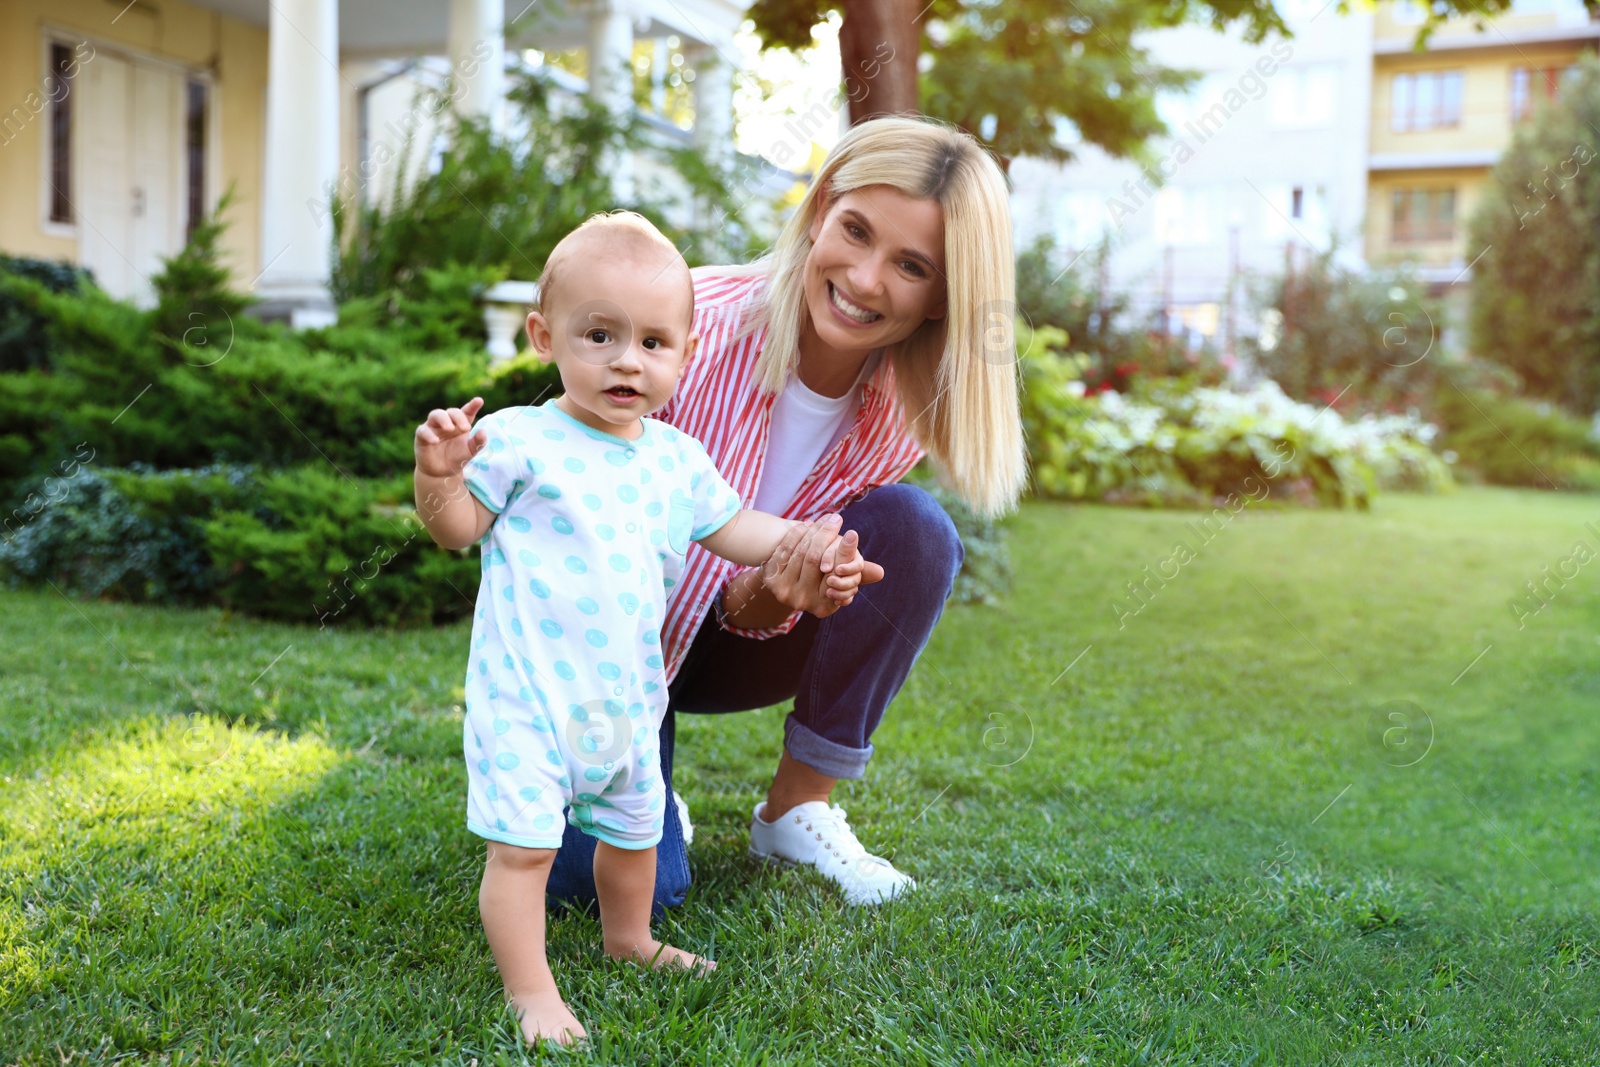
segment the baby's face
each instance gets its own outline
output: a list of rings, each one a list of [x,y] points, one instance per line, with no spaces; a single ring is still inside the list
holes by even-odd
[[[550,314],[532,313],[528,322],[529,336],[542,358],[556,361],[566,395],[559,402],[566,412],[593,428],[626,437],[638,436],[640,419],[662,408],[671,396],[698,339],[690,333],[693,301],[680,264],[664,269],[646,259],[624,255],[579,259],[563,266]]]

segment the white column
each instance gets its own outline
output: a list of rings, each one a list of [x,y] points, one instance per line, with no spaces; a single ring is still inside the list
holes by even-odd
[[[733,72],[726,56],[732,52],[732,42],[724,42],[721,47],[705,44],[686,50],[694,66],[693,97],[695,116],[693,132],[694,142],[706,159],[719,167],[727,168],[733,160]]]
[[[447,49],[450,60],[454,106],[458,114],[486,118],[496,133],[504,133],[504,79],[505,57],[503,0],[450,0]]]
[[[633,34],[632,17],[625,0],[595,0],[589,10],[588,74],[591,97],[621,119],[633,110],[632,90],[633,80],[632,62]],[[630,153],[622,152],[608,156],[604,163],[610,175],[614,197],[620,201],[631,201],[633,197],[633,162]]]
[[[331,210],[338,170],[339,88],[338,0],[277,0],[269,6],[269,60],[263,194],[262,271],[255,290],[262,302],[256,312],[267,318],[286,319],[297,329],[331,324],[337,318],[329,291],[330,257],[334,236]]]

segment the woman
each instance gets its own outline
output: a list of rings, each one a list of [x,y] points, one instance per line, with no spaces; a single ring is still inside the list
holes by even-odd
[[[695,270],[697,353],[670,404],[656,416],[697,437],[748,506],[807,521],[838,511],[842,518],[795,530],[764,567],[742,570],[694,547],[662,627],[671,697],[659,740],[664,773],[670,789],[676,713],[732,713],[795,699],[773,785],[752,815],[751,853],[770,860],[816,866],[854,904],[879,904],[915,887],[909,877],[864,849],[830,795],[839,778],[861,778],[874,749],[869,739],[933,631],[964,555],[950,518],[925,490],[895,483],[927,452],[962,499],[986,515],[1012,507],[1025,479],[1011,324],[1014,266],[1006,184],[996,164],[970,137],[925,120],[891,116],[857,125],[833,149],[769,255],[748,266]],[[841,612],[819,592],[820,531],[856,530],[861,554],[883,568],[882,581],[862,587],[853,604]],[[657,908],[680,905],[690,882],[680,813],[668,804],[656,886]],[[548,886],[556,898],[593,900],[592,841],[569,827]]]

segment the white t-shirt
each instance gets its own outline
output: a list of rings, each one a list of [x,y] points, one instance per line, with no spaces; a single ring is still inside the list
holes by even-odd
[[[856,381],[844,395],[837,398],[825,397],[806,387],[796,374],[792,374],[774,402],[766,456],[753,506],[754,510],[782,515],[818,462],[848,430],[859,407],[862,383],[874,373],[882,353],[877,351],[867,359]]]

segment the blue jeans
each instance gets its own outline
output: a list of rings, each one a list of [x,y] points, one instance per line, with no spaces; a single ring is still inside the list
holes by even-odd
[[[843,529],[858,531],[862,555],[885,568],[883,581],[862,587],[853,604],[822,620],[806,614],[788,634],[759,641],[722,630],[711,613],[703,622],[669,690],[669,702],[660,731],[662,771],[669,793],[660,845],[653,910],[681,906],[692,880],[676,806],[670,802],[676,713],[718,714],[763,708],[794,698],[794,710],[786,719],[784,745],[790,757],[834,778],[861,778],[874,749],[869,740],[935,628],[965,555],[952,521],[929,493],[913,485],[895,484],[877,488],[842,510]],[[593,872],[594,839],[568,824],[548,881],[548,894],[554,901],[582,905],[595,900]]]

